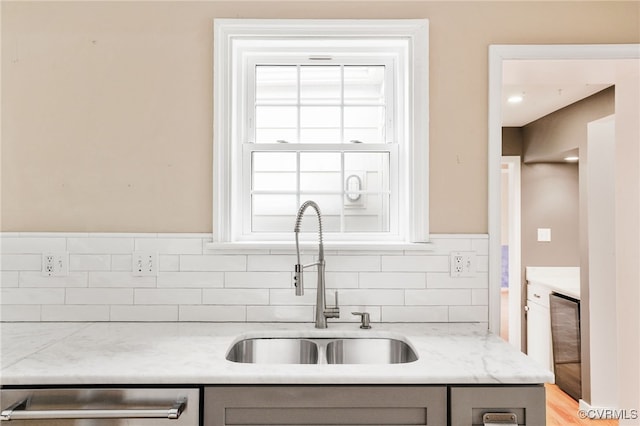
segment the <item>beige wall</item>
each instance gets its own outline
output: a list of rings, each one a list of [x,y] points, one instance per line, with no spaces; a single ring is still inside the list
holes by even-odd
[[[587,123],[615,113],[615,88],[612,86],[589,97],[539,119],[523,127],[523,161],[527,163],[533,162],[562,161],[565,155],[575,150],[586,146],[587,136]]]
[[[639,6],[638,2],[366,2],[266,2],[19,2],[2,2],[2,231],[202,232],[211,232],[212,148],[212,18],[428,18],[430,22],[430,57],[431,231],[438,233],[487,233],[487,51],[490,44],[601,43],[640,42]]]

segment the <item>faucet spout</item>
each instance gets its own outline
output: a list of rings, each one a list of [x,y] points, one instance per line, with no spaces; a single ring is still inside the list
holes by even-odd
[[[312,266],[317,266],[317,276],[318,282],[317,287],[316,310],[316,320],[315,324],[316,328],[327,328],[327,318],[339,318],[339,310],[336,293],[336,305],[332,307],[326,307],[325,288],[325,265],[323,241],[322,220],[320,209],[318,205],[314,201],[308,200],[301,205],[298,211],[294,228],[296,247],[297,262],[294,269],[294,282],[296,289],[296,295],[300,296],[304,294],[304,287],[303,272],[305,268]],[[312,207],[315,211],[318,218],[318,228],[319,240],[318,261],[307,265],[301,263],[299,244],[299,236],[302,219],[306,210],[308,207]]]

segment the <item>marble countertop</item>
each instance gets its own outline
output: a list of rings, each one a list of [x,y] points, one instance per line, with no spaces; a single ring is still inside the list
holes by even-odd
[[[533,384],[553,381],[553,374],[499,338],[489,333],[481,325],[465,324],[374,324],[372,330],[360,330],[356,324],[330,324],[327,330],[316,330],[312,324],[198,323],[0,323],[2,335],[0,382],[4,385],[24,385],[201,384]],[[225,357],[228,348],[241,337],[280,336],[318,338],[349,337],[399,337],[407,339],[417,352],[419,359],[413,363],[384,365],[304,365],[244,364],[227,361]]]
[[[528,283],[536,284],[545,286],[555,292],[569,296],[579,300],[580,298],[580,267],[526,267],[525,272],[526,279]]]

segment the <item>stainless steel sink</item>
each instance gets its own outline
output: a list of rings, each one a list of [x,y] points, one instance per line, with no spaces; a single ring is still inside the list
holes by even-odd
[[[240,363],[269,364],[387,364],[408,363],[418,360],[417,354],[408,343],[400,339],[379,337],[375,338],[336,338],[260,337],[242,339],[232,345],[226,356],[227,360]]]
[[[276,364],[314,364],[318,363],[318,346],[312,341],[304,339],[294,338],[255,338],[241,340],[234,344],[227,353],[226,359],[230,361],[241,363]]]
[[[403,341],[390,338],[352,338],[335,340],[328,343],[326,349],[326,359],[328,364],[386,364],[407,363],[416,361],[418,358],[415,352],[410,345]]]

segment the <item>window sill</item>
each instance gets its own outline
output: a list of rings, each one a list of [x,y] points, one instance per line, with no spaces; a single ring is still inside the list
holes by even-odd
[[[353,252],[370,251],[368,252],[383,251],[387,252],[394,251],[430,251],[435,250],[435,246],[432,242],[416,243],[375,241],[369,242],[330,242],[324,241],[324,247],[325,251]],[[204,246],[205,250],[234,252],[235,251],[262,250],[272,251],[295,251],[295,241],[269,241],[267,242],[207,242]],[[315,241],[305,241],[300,243],[301,250],[313,249],[317,248],[318,243]]]

